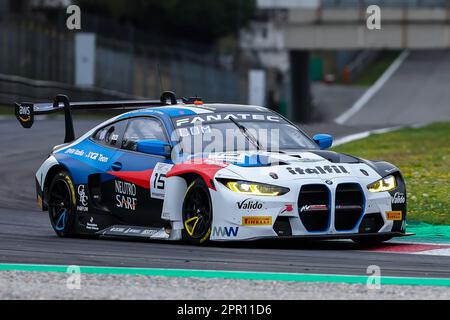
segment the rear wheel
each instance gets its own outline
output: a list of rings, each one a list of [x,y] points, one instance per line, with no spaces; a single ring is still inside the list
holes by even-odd
[[[48,199],[49,217],[53,228],[56,234],[60,237],[69,237],[74,235],[74,216],[76,201],[74,187],[71,179],[67,171],[60,171],[53,179],[50,185]]]
[[[353,238],[352,241],[358,244],[370,246],[377,245],[390,240],[394,237],[391,236],[371,236],[367,237]]]
[[[213,215],[212,208],[212,204],[208,187],[206,185],[202,179],[197,179],[189,185],[185,197],[183,204],[183,210],[182,214],[184,227],[183,232],[183,238],[189,242],[197,245],[205,243],[209,240],[211,233],[212,219]]]

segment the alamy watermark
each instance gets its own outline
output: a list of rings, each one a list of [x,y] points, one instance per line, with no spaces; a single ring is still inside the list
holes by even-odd
[[[377,5],[371,5],[367,8],[366,12],[368,16],[366,21],[366,25],[369,30],[381,30],[381,8]]]
[[[66,271],[66,272],[69,276],[66,280],[66,285],[67,289],[72,290],[80,290],[81,288],[81,270],[79,266],[69,266]]]
[[[67,7],[66,14],[67,12],[68,17],[66,21],[66,25],[69,30],[81,30],[81,10],[79,6],[75,5],[70,5],[72,6]]]
[[[369,275],[367,281],[366,285],[369,290],[377,290],[381,289],[381,269],[379,266],[375,265],[371,265],[367,267],[366,273]]]

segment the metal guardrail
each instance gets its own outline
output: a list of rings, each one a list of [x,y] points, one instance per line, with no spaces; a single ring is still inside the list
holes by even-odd
[[[15,76],[0,74],[0,105],[11,105],[18,101],[26,102],[30,101],[37,102],[42,102],[47,101],[57,93],[69,95],[75,100],[80,101],[113,100],[123,100],[141,98],[135,96],[114,91],[97,88],[82,88],[60,82],[35,80],[18,76]]]
[[[182,96],[201,95],[211,101],[241,102],[246,99],[240,95],[244,92],[245,83],[239,73],[220,64],[218,58],[211,54],[198,53],[185,48],[169,47],[155,43],[137,43],[129,41],[118,41],[97,36],[95,87],[102,88],[115,92],[121,92],[129,96],[158,96],[162,89],[175,91]],[[35,19],[22,19],[12,16],[0,16],[0,74],[12,75],[28,79],[35,79],[73,86],[74,82],[74,33],[64,29],[59,29]],[[160,65],[163,88],[161,88],[156,65]],[[33,86],[33,96],[41,96],[36,91],[40,86]],[[0,90],[0,94],[10,95],[9,91],[5,92]],[[54,96],[55,91],[48,95],[44,94],[43,97]]]

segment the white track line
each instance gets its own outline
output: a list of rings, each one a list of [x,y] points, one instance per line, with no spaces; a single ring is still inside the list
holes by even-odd
[[[440,249],[436,249],[423,251],[414,253],[415,254],[426,255],[443,256],[450,256],[450,248],[442,248]]]
[[[373,86],[372,86],[364,93],[362,97],[355,102],[351,108],[335,119],[335,122],[342,125],[346,122],[366,105],[369,100],[377,93],[392,76],[398,69],[409,55],[409,51],[405,49],[400,55],[384,73],[376,82]]]
[[[390,132],[402,129],[409,128],[418,129],[426,126],[430,124],[431,123],[419,123],[417,124],[407,125],[403,125],[392,127],[377,129],[361,132],[349,135],[336,139],[334,143],[333,142],[333,147],[341,145],[358,140],[366,138],[373,134],[381,134]]]
[[[373,134],[379,134],[386,133],[398,130],[403,128],[407,126],[397,126],[395,127],[385,128],[366,131],[346,136],[343,137],[338,139],[333,143],[333,147],[348,143],[354,141],[366,138]]]

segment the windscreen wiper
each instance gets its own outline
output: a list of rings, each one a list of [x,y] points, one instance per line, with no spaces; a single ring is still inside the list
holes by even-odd
[[[240,130],[244,135],[250,143],[251,143],[256,147],[258,151],[260,151],[264,150],[264,149],[261,144],[257,139],[257,138],[253,136],[245,126],[241,124],[236,120],[231,117],[228,119],[235,124]]]

